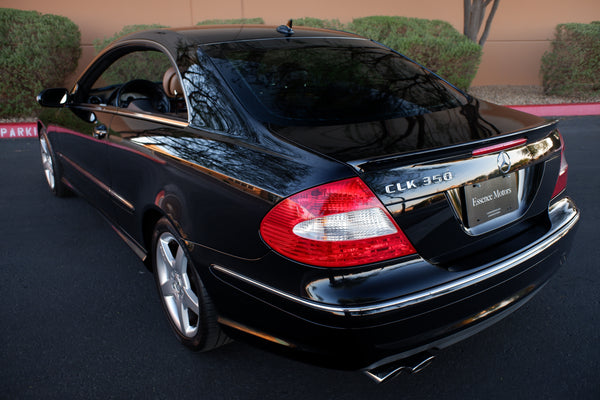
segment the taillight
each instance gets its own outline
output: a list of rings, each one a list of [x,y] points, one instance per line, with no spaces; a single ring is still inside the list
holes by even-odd
[[[559,173],[553,193],[552,198],[556,197],[558,195],[566,188],[567,182],[568,168],[568,164],[565,157],[565,145],[561,134],[560,138],[561,146],[561,162],[560,166]]]
[[[316,266],[341,267],[360,265],[403,256],[415,253],[414,248],[392,218],[383,205],[360,178],[350,178],[309,189],[287,198],[278,204],[266,215],[261,224],[260,231],[265,242],[277,252],[291,259]]]

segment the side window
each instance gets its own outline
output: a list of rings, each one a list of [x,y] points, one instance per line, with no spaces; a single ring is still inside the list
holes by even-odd
[[[170,66],[169,58],[163,53],[156,51],[137,51],[128,53],[114,61],[102,74],[92,87],[96,88],[122,84],[135,79],[142,79],[156,82],[161,81],[164,73]]]
[[[238,113],[232,105],[226,88],[218,77],[214,69],[205,67],[211,63],[206,56],[199,54],[197,63],[192,64],[187,70],[182,73],[183,86],[187,94],[190,105],[191,124],[197,127],[235,135],[239,135],[243,132]]]
[[[187,119],[187,112],[180,82],[175,69],[166,55],[159,51],[148,49],[138,50],[121,55],[112,61],[91,86],[86,100],[90,103],[97,104],[111,105],[137,112],[156,114],[169,114],[178,118]]]

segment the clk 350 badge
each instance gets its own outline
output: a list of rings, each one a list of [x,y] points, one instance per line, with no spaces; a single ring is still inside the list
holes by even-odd
[[[418,179],[414,179],[387,185],[385,188],[386,193],[391,194],[401,192],[412,189],[416,189],[416,188],[449,181],[453,180],[453,175],[451,171],[444,172],[446,173],[427,176]]]

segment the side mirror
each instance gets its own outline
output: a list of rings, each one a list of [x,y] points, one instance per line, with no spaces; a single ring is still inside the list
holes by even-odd
[[[67,89],[63,88],[52,88],[43,90],[36,98],[37,102],[44,107],[63,107],[68,102],[69,96]]]

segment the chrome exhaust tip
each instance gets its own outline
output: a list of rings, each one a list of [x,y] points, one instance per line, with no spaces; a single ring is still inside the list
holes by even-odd
[[[369,370],[363,372],[377,383],[382,383],[388,381],[401,374],[415,374],[421,371],[430,365],[436,356],[428,352],[423,352],[410,357],[379,366],[370,370]]]

